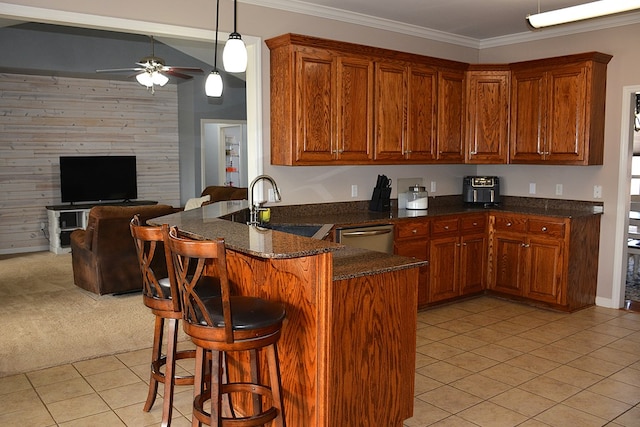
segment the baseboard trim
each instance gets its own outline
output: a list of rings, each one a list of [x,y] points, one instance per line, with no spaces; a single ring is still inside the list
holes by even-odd
[[[0,255],[6,255],[22,253],[39,252],[44,251],[48,251],[49,249],[49,245],[45,245],[47,246],[42,246],[22,248],[16,248],[0,249]]]

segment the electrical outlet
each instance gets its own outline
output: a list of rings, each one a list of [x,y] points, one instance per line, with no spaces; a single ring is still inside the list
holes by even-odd
[[[530,183],[529,186],[529,194],[536,194],[536,183]]]
[[[563,193],[563,184],[556,184],[556,188],[555,193],[557,195],[562,195]]]
[[[430,184],[430,191],[431,193],[435,193],[436,191],[436,181],[431,181]]]
[[[358,186],[356,185],[351,185],[351,197],[357,197],[358,195]]]
[[[593,197],[597,199],[598,199],[602,198],[602,186],[600,185],[594,185],[593,192]]]
[[[45,224],[46,223],[42,222],[40,224],[40,231],[44,231],[45,229]]]

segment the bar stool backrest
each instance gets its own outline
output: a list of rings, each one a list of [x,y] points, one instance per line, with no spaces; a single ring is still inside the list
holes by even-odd
[[[139,216],[135,214],[130,223],[130,229],[134,242],[142,274],[143,284],[142,292],[147,297],[153,299],[171,299],[173,312],[181,312],[181,304],[179,290],[174,276],[170,249],[164,242],[168,233],[168,225],[154,226],[142,225]],[[162,278],[157,277],[154,271],[154,266],[158,263],[165,263],[167,268],[170,287],[161,286],[160,281]]]
[[[168,234],[168,245],[171,252],[176,281],[182,295],[183,313],[183,319],[191,324],[224,330],[224,342],[234,343],[231,307],[230,302],[230,288],[227,270],[226,255],[226,249],[224,239],[220,238],[213,240],[196,240],[181,236],[176,227],[171,227]],[[221,297],[213,298],[214,302],[208,301],[209,305],[217,308],[221,316],[215,319],[210,315],[211,311],[205,308],[205,303],[200,296],[197,288],[199,281],[206,283],[202,276],[216,276],[220,283]]]

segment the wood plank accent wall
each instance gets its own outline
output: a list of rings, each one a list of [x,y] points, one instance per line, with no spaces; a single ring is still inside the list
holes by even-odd
[[[59,157],[71,155],[137,155],[138,199],[154,200],[176,206],[180,204],[177,85],[170,84],[156,90],[154,95],[134,81],[119,81],[15,74],[0,74],[0,254],[48,250],[48,240],[40,229],[41,222],[47,223],[46,205],[61,204],[59,168]]]

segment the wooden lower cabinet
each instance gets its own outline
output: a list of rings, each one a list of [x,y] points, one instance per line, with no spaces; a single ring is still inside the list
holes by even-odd
[[[530,301],[540,302],[562,310],[573,311],[595,303],[599,241],[600,218],[596,215],[573,218],[563,218],[528,215],[494,213],[490,219],[490,268],[488,288],[490,292],[524,298]]]
[[[396,224],[395,230],[394,253],[398,255],[416,258],[422,260],[429,260],[429,219],[422,219],[420,220],[403,222]],[[428,303],[429,289],[429,266],[419,267],[418,296],[418,307],[423,307]]]
[[[471,294],[484,291],[486,283],[487,259],[487,214],[470,214],[466,215],[448,216],[432,220],[431,227],[431,236],[429,254],[430,265],[429,288],[429,304]]]

